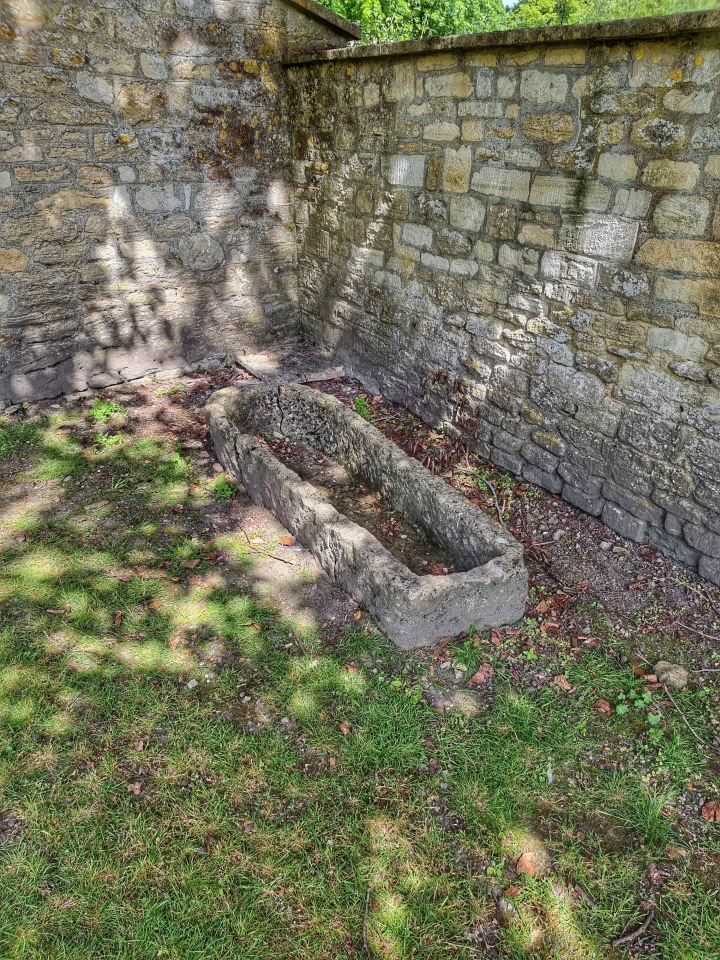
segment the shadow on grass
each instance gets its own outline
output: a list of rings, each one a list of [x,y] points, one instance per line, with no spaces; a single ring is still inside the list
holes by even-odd
[[[26,457],[0,510],[2,529],[0,596],[0,837],[0,955],[10,958],[201,958],[609,956],[608,939],[643,916],[637,895],[647,862],[675,838],[665,812],[673,796],[655,797],[639,783],[626,783],[595,753],[585,718],[555,690],[531,698],[503,683],[488,715],[439,717],[417,693],[419,663],[361,625],[331,639],[261,600],[259,559],[240,535],[213,536],[206,525],[213,492],[169,440],[134,436],[126,421],[109,421],[100,433],[122,438],[108,445],[85,421],[64,413],[24,435],[10,452]],[[678,937],[709,944],[719,930],[709,913],[710,888],[694,878],[668,894],[666,916],[674,908],[683,922],[666,921],[659,956],[690,956]],[[528,852],[538,867],[536,876],[517,875],[515,863]],[[591,665],[577,668],[577,686],[602,683]],[[307,583],[297,576],[297,606],[308,602]]]

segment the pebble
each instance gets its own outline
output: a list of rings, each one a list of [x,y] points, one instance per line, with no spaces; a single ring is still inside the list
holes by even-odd
[[[191,679],[188,683],[187,685],[188,689],[193,689],[197,687],[199,682],[195,679]]]
[[[610,550],[612,546],[613,545],[609,542],[604,540],[600,542],[599,546],[600,550],[606,552]]]
[[[680,665],[664,661],[661,661],[654,665],[653,671],[657,677],[659,682],[664,683],[678,691],[684,690],[687,685],[689,677],[688,672]]]

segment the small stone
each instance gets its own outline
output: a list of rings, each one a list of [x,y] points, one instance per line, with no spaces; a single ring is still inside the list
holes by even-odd
[[[657,676],[659,682],[664,683],[678,691],[682,691],[687,685],[689,676],[687,671],[680,665],[664,661],[661,661],[654,665],[653,671]]]
[[[200,272],[213,269],[221,265],[224,260],[224,252],[222,246],[213,238],[206,234],[198,234],[189,238],[183,238],[179,244],[179,253],[185,267]]]
[[[195,679],[191,679],[188,683],[187,685],[188,689],[193,689],[197,687],[199,682]]]
[[[613,545],[609,542],[604,540],[600,542],[599,546],[602,551],[606,552],[610,550],[612,546]]]

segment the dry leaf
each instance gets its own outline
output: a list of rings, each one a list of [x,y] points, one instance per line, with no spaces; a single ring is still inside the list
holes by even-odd
[[[124,611],[118,610],[114,612],[114,620],[115,626],[121,626],[124,615]]]
[[[181,561],[180,566],[187,569],[195,569],[199,565],[200,561],[198,558],[193,560],[185,560]]]
[[[256,826],[250,821],[246,821],[243,825],[244,832],[247,834],[252,834],[256,832]]]
[[[439,761],[435,758],[431,758],[428,763],[428,770],[435,771],[439,769],[440,765]]]
[[[335,757],[330,757],[329,760],[329,765],[332,769],[336,766],[337,762]]]
[[[153,610],[157,610],[161,609],[162,605],[161,601],[157,600],[158,599],[154,599],[149,602],[149,607]]]
[[[362,613],[359,609],[354,612],[354,619],[358,620],[362,618]]]
[[[143,751],[144,747],[144,741],[141,739],[134,742],[134,749],[138,752],[139,752]]]
[[[557,686],[569,693],[575,692],[575,687],[572,686],[564,675],[557,675],[553,677],[553,683]]]
[[[549,609],[548,603],[544,599],[539,602],[535,608],[535,611],[541,614],[547,613]]]
[[[701,813],[702,818],[709,822],[720,822],[720,804],[716,801],[708,801],[702,806]]]
[[[142,788],[142,784],[139,782],[135,782],[127,784],[127,791],[135,796],[139,796],[141,792]]]
[[[602,699],[598,699],[595,704],[594,707],[597,713],[610,714],[613,712],[612,707],[608,701]]]
[[[525,851],[520,857],[516,864],[516,870],[518,874],[522,874],[534,877],[540,872],[540,868],[536,862],[535,857],[532,851]]]
[[[204,554],[204,559],[209,562],[213,562],[217,560],[219,556],[219,551],[212,551],[205,555]]]
[[[46,609],[46,613],[55,614],[60,614],[67,613],[71,612],[71,607],[68,603],[58,608],[50,608]]]
[[[480,685],[490,680],[494,673],[493,667],[489,664],[482,664],[473,676],[468,681],[468,685]]]
[[[339,729],[342,734],[346,737],[350,732],[350,728],[348,724],[342,721],[339,725]]]
[[[662,875],[656,866],[652,863],[648,863],[647,867],[647,871],[650,881],[653,885],[658,886],[663,883],[663,879]]]
[[[505,891],[505,896],[510,898],[514,898],[519,896],[522,891],[520,887],[514,884],[508,887]]]
[[[296,540],[291,536],[283,536],[280,540],[280,544],[284,546],[292,546]]]

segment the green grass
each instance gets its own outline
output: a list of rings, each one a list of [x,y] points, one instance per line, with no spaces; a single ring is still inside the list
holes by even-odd
[[[432,659],[400,652],[360,620],[334,641],[302,628],[258,599],[254,591],[254,556],[241,537],[212,539],[203,510],[224,496],[219,481],[203,486],[173,440],[112,433],[109,444],[81,435],[82,419],[56,417],[34,424],[4,425],[10,449],[25,456],[26,478],[50,493],[48,502],[7,513],[0,563],[0,820],[8,836],[0,840],[0,956],[5,960],[304,958],[384,957],[437,959],[483,957],[490,942],[503,958],[611,957],[610,940],[644,920],[643,896],[653,896],[655,956],[671,960],[720,957],[717,829],[688,832],[677,819],[687,783],[717,775],[680,718],[657,698],[647,702],[631,668],[597,650],[582,656],[537,654],[529,666],[568,677],[572,695],[550,683],[528,693],[512,673],[540,634],[531,618],[498,648],[478,634],[450,646],[451,660],[472,672],[483,661],[494,665],[494,695],[477,715],[437,712],[419,692],[432,681]],[[690,691],[675,696],[692,726],[708,740],[709,698]],[[552,865],[547,875],[518,877],[513,866],[527,848],[541,852]],[[648,863],[667,868],[669,878],[657,890],[647,887]],[[513,909],[498,921],[498,899],[514,885]],[[598,714],[597,699],[629,706],[626,713]],[[367,953],[361,943],[368,889]],[[220,568],[212,555],[220,548],[230,559]]]
[[[89,416],[98,423],[105,423],[115,416],[123,416],[126,412],[122,404],[117,402],[97,397],[93,402],[88,412]]]
[[[8,423],[0,417],[0,460],[5,459],[20,451],[25,447],[32,445],[37,438],[40,430],[39,424],[32,421],[23,421]]]
[[[368,402],[364,397],[359,396],[354,399],[354,409],[357,414],[367,421],[372,421],[372,409]]]
[[[235,487],[230,483],[224,475],[221,475],[215,482],[213,488],[213,495],[219,500],[223,502],[229,501],[237,491]]]

